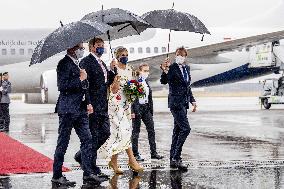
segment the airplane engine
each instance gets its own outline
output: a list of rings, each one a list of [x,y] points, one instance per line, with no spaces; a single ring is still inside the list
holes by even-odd
[[[46,71],[41,75],[40,80],[41,95],[41,99],[42,103],[52,104],[56,104],[58,98],[59,92],[57,86],[57,79],[56,70],[54,69],[55,70],[50,70]]]

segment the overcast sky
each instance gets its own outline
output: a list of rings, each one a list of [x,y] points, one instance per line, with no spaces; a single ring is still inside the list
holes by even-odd
[[[63,23],[67,23],[81,19],[86,14],[90,12],[96,11],[101,9],[101,5],[103,4],[105,9],[117,7],[130,10],[137,14],[141,14],[154,9],[166,9],[171,8],[173,0],[165,0],[0,0],[1,9],[0,14],[0,29],[19,28],[52,28],[59,27],[59,20],[63,20]],[[175,0],[175,9],[193,14],[199,18],[209,27],[232,26],[238,25],[246,27],[252,27],[263,25],[263,21],[272,16],[276,18],[272,24],[271,20],[266,22],[272,26],[270,27],[276,27],[282,24],[284,16],[283,0],[207,0]],[[250,23],[255,20],[255,26]]]

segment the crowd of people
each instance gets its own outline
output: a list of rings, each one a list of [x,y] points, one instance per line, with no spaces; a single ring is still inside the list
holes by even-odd
[[[98,153],[108,162],[109,167],[113,169],[114,174],[123,174],[123,170],[119,169],[118,161],[118,156],[121,152],[126,151],[128,158],[128,165],[135,172],[143,172],[143,167],[139,162],[144,161],[139,152],[138,147],[138,142],[141,124],[142,120],[145,125],[147,130],[151,154],[151,159],[163,159],[164,157],[157,152],[153,115],[153,101],[151,88],[147,79],[149,74],[150,65],[142,63],[136,71],[132,66],[128,64],[128,52],[126,48],[122,47],[118,47],[115,52],[115,59],[111,62],[109,70],[101,58],[104,52],[104,41],[100,38],[94,38],[89,41],[89,48],[90,54],[83,58],[84,51],[83,42],[67,50],[67,54],[63,59],[59,61],[57,68],[57,81],[58,89],[60,93],[56,107],[59,118],[58,140],[54,156],[53,173],[52,182],[64,185],[74,185],[76,182],[69,181],[62,173],[62,168],[72,129],[74,128],[80,140],[81,145],[79,150],[75,155],[75,160],[80,164],[83,171],[83,182],[97,185],[109,179],[109,175],[102,172],[96,163]],[[181,154],[183,145],[190,132],[190,126],[188,122],[187,113],[190,102],[193,106],[193,112],[196,112],[196,103],[191,91],[190,85],[191,79],[189,66],[184,63],[187,56],[187,52],[185,48],[181,47],[176,50],[176,58],[172,65],[168,59],[161,64],[162,73],[161,78],[161,84],[169,84],[169,107],[174,118],[174,126],[170,156],[170,167],[186,171],[187,167],[182,162]],[[133,103],[129,102],[125,93],[123,87],[128,81],[139,79],[145,90],[145,96],[135,99]]]

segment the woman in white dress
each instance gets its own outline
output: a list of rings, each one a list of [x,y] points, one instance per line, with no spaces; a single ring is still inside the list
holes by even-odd
[[[131,105],[128,101],[123,91],[124,84],[130,80],[134,79],[133,69],[127,64],[128,58],[128,52],[126,48],[121,47],[116,50],[116,57],[118,61],[117,71],[117,75],[113,83],[110,88],[109,100],[108,109],[110,121],[110,132],[111,134],[109,138],[100,149],[100,152],[107,161],[109,161],[109,166],[113,169],[116,174],[123,174],[123,171],[118,168],[117,158],[120,152],[126,151],[129,159],[128,164],[133,171],[138,172],[142,172],[143,168],[138,164],[133,154],[131,147],[132,124],[131,115]]]

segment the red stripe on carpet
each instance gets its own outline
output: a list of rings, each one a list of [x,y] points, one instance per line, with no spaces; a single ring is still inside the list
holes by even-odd
[[[52,172],[53,160],[42,154],[25,145],[3,133],[0,133],[0,175],[16,174],[23,173],[39,173]],[[64,167],[62,171],[68,171],[70,170]]]

